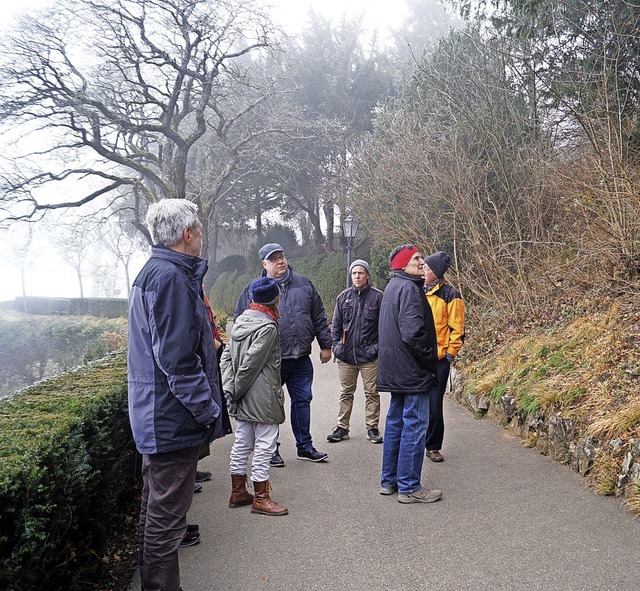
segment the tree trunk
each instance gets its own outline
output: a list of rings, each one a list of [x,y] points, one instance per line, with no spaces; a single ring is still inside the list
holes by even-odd
[[[326,237],[326,241],[325,250],[328,252],[333,252],[334,248],[334,222],[335,208],[333,202],[325,202],[324,208],[325,219],[327,227]]]

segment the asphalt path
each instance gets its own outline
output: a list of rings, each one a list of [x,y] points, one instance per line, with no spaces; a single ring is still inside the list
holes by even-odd
[[[229,509],[230,480],[227,463],[233,440],[232,435],[214,443],[211,456],[200,462],[199,468],[211,470],[214,476],[195,497],[188,522],[200,524],[201,544],[180,550],[181,578],[184,591],[288,590],[293,591],[414,591],[432,589],[440,591],[635,591],[640,589],[640,521],[622,509],[620,500],[598,497],[587,489],[583,479],[567,467],[522,446],[521,442],[487,420],[475,420],[470,412],[448,398],[445,402],[446,432],[443,450],[445,461],[439,465],[426,460],[423,469],[423,485],[443,490],[443,500],[432,504],[399,504],[395,496],[380,496],[379,482],[382,446],[367,441],[364,423],[364,394],[358,384],[349,440],[331,444],[325,440],[336,423],[339,393],[336,364],[320,365],[317,348],[313,355],[315,371],[312,429],[315,447],[330,454],[327,462],[317,463],[296,460],[293,436],[288,421],[281,427],[281,453],[287,466],[271,470],[274,500],[289,508],[289,516],[275,517],[251,514],[249,507]],[[381,432],[389,397],[382,393]],[[130,589],[140,589],[137,575]]]

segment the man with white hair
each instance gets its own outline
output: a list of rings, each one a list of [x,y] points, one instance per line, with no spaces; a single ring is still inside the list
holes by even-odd
[[[139,530],[139,562],[142,590],[147,591],[180,591],[178,551],[187,529],[186,515],[192,503],[198,458],[203,446],[231,431],[221,390],[212,328],[203,299],[202,282],[208,263],[200,258],[202,231],[195,204],[183,199],[166,199],[150,205],[146,222],[154,243],[151,256],[135,280],[130,294],[128,326],[128,389],[130,421],[136,446],[142,457],[143,486]]]

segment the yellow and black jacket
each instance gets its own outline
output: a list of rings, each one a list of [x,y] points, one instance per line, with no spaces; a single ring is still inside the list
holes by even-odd
[[[436,332],[438,351],[438,359],[443,359],[447,353],[455,358],[463,345],[465,334],[464,328],[465,318],[465,307],[460,292],[443,280],[426,292],[426,297],[432,311]]]

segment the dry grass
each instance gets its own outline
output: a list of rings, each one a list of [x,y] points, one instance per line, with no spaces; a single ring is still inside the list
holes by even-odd
[[[495,401],[505,392],[514,398],[520,411],[548,416],[558,414],[573,421],[576,432],[593,437],[599,444],[601,450],[608,450],[611,440],[618,440],[617,450],[625,448],[631,440],[640,438],[640,313],[635,300],[625,303],[611,301],[595,310],[592,304],[588,312],[564,323],[530,325],[506,331],[502,339],[495,338],[496,330],[491,331],[492,345],[481,344],[489,351],[482,354],[472,352],[463,369],[470,390],[477,394],[490,394]],[[598,494],[614,494],[623,454],[601,451],[592,467],[589,478],[590,484]],[[640,515],[640,482],[627,487],[627,505],[635,514]],[[524,445],[535,447],[535,439],[531,435]]]
[[[601,452],[596,457],[589,473],[588,477],[591,487],[595,493],[602,496],[615,494],[616,485],[620,466],[619,459],[612,454],[607,452]]]
[[[617,410],[595,420],[591,423],[587,429],[587,433],[592,436],[602,439],[611,439],[623,436],[633,430],[640,425],[640,398],[635,400],[630,400],[627,405],[621,407]]]
[[[640,516],[640,480],[633,480],[627,484],[625,492],[625,507],[636,516]]]

